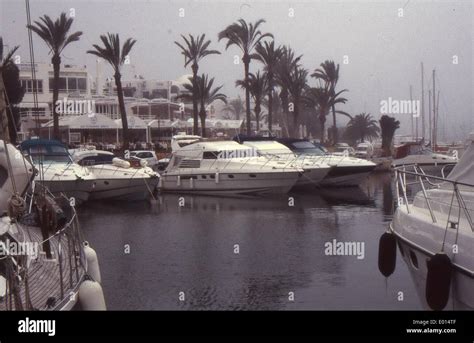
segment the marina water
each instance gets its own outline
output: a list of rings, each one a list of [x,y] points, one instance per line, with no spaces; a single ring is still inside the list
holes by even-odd
[[[375,173],[358,188],[325,189],[294,193],[279,197],[240,198],[165,194],[159,196],[157,203],[88,202],[78,210],[85,237],[97,250],[102,267],[102,280],[106,301],[110,310],[339,310],[351,309],[414,310],[423,309],[405,264],[398,253],[396,272],[387,279],[380,274],[377,265],[378,241],[390,222],[393,210],[393,197],[390,174]],[[336,242],[347,247],[364,244],[363,259],[354,254],[327,254],[325,246]]]

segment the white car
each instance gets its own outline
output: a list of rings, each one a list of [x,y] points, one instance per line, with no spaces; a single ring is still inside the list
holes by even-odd
[[[359,143],[356,148],[355,152],[355,156],[359,158],[366,159],[368,159],[372,157],[374,152],[374,148],[373,148],[372,144],[368,143]]]
[[[147,166],[153,169],[157,168],[158,164],[158,160],[156,155],[154,151],[142,150],[136,150],[130,152],[130,157],[135,158],[140,160],[144,160],[147,162]]]

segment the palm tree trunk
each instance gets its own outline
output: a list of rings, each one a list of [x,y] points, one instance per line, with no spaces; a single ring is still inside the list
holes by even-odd
[[[58,100],[59,94],[60,65],[61,59],[59,55],[55,55],[52,57],[53,71],[54,82],[53,89],[53,102],[52,106],[53,114],[53,137],[57,140],[61,140],[59,129],[59,116],[56,110],[56,105]]]
[[[193,64],[192,66],[193,76],[193,92],[192,96],[193,100],[193,133],[194,135],[198,135],[198,129],[199,131],[198,124],[198,97],[197,78],[198,68],[199,68],[197,64]]]
[[[250,92],[248,87],[245,87],[246,101],[246,125],[247,135],[251,135],[251,121],[250,100]],[[248,85],[249,71],[249,64],[250,62],[244,57],[245,78],[246,85],[247,83]]]
[[[289,115],[288,112],[288,93],[286,89],[282,89],[280,93],[280,99],[282,104],[283,114],[282,112],[283,117],[280,124],[282,124],[285,128],[285,133],[286,137],[290,137],[290,130],[288,120]]]
[[[294,137],[299,138],[299,129],[298,124],[299,108],[299,104],[298,106],[299,99],[295,99],[294,107],[293,120],[293,133]]]
[[[122,127],[123,143],[122,149],[124,152],[129,149],[129,139],[128,124],[126,111],[124,102],[124,98],[122,86],[121,81],[121,74],[117,72],[116,72],[114,76],[115,82],[117,89],[117,93],[119,102],[119,106],[122,123]]]
[[[201,108],[200,109],[199,116],[201,120],[201,135],[202,137],[206,137],[206,125],[205,123],[206,119],[206,115],[205,106],[202,102],[201,104]]]
[[[320,115],[319,119],[320,121],[321,130],[320,143],[323,144],[324,144],[325,138],[325,117],[324,117]]]
[[[336,123],[336,116],[335,107],[333,104],[332,108],[333,120],[333,145],[335,145],[337,143],[338,139],[338,135]]]
[[[260,104],[257,102],[254,109],[255,113],[256,120],[256,124],[257,134],[260,128],[260,113],[261,111]]]
[[[271,89],[268,93],[268,129],[271,133],[272,132],[272,128],[273,104],[273,98],[272,91]]]

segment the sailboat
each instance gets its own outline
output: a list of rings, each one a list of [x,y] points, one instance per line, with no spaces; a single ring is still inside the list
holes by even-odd
[[[105,303],[102,289],[100,271],[96,253],[82,237],[75,208],[68,198],[61,196],[55,196],[41,183],[37,183],[32,179],[38,172],[30,162],[9,142],[10,136],[7,114],[8,101],[3,78],[2,68],[0,65],[0,310],[71,310],[79,301],[85,310],[105,310]]]

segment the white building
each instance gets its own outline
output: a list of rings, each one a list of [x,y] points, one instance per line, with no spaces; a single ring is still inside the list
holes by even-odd
[[[53,78],[53,68],[52,64],[44,63],[35,63],[33,69],[30,63],[24,63],[18,65],[20,73],[20,82],[25,88],[25,94],[22,101],[19,105],[20,109],[22,124],[21,131],[26,132],[30,129],[36,127],[36,120],[40,123],[44,123],[52,118]],[[63,101],[65,99],[84,100],[91,99],[90,80],[89,74],[86,67],[74,66],[65,64],[61,66],[59,84],[59,99]],[[34,91],[37,91],[37,106],[35,110],[35,104]],[[33,82],[33,75],[37,81]]]

